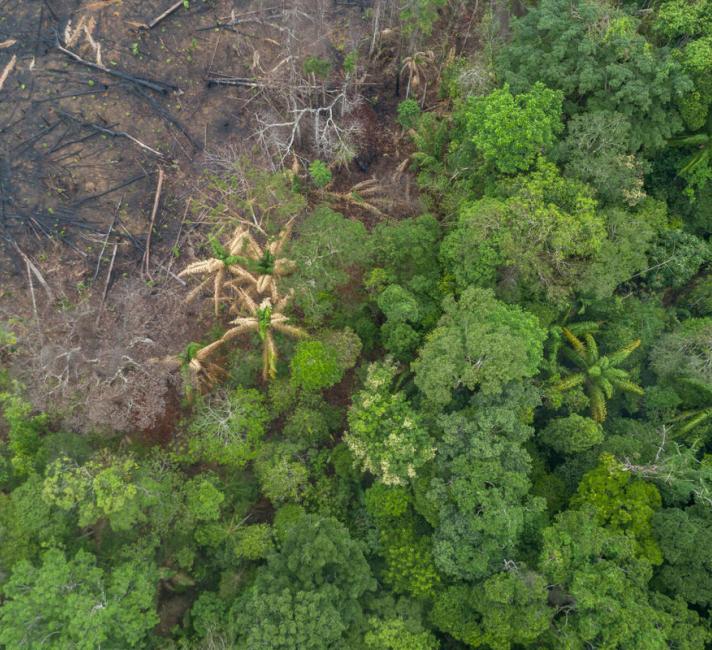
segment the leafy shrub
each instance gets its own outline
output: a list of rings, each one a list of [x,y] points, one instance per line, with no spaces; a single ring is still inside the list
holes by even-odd
[[[314,160],[309,167],[309,174],[315,186],[320,189],[328,185],[332,179],[332,174],[326,163],[320,160]]]
[[[416,100],[412,99],[408,99],[399,103],[397,110],[397,121],[403,128],[408,129],[415,128],[419,119],[421,112],[420,106]]]

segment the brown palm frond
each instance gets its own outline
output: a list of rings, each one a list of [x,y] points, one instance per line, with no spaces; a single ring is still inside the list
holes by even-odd
[[[229,322],[233,324],[237,327],[241,327],[250,325],[257,322],[257,318],[251,316],[249,317],[239,317]]]
[[[226,331],[219,341],[223,344],[244,333],[258,330],[259,326],[258,322],[254,319],[244,319],[246,322],[241,323]]]
[[[249,235],[248,231],[244,228],[239,226],[235,230],[231,239],[227,246],[227,250],[230,255],[237,255],[241,253],[243,248],[246,237]]]
[[[256,286],[256,290],[259,295],[270,292],[271,287],[270,285],[274,283],[273,277],[270,275],[259,275],[257,281]]]
[[[210,276],[204,280],[198,285],[189,292],[185,299],[185,303],[189,303],[195,300],[205,288],[209,285],[211,281]]]
[[[190,264],[182,271],[178,273],[178,277],[185,277],[191,275],[206,273],[214,273],[225,265],[219,260],[211,257],[210,259],[198,261]]]
[[[243,268],[235,264],[228,267],[230,272],[235,276],[253,285],[257,283],[257,278],[254,274]]]
[[[294,220],[294,216],[284,227],[274,241],[269,244],[268,249],[271,254],[277,257],[281,254],[292,232]]]
[[[304,330],[298,327],[289,325],[284,322],[278,321],[271,324],[276,330],[294,337],[299,338],[303,338],[308,336],[308,333]]]
[[[214,288],[213,292],[214,310],[215,317],[219,316],[219,309],[221,300],[223,296],[223,289],[225,281],[225,268],[223,264],[222,268],[218,269],[214,277]]]
[[[217,364],[208,362],[204,363],[200,362],[197,358],[193,358],[190,362],[188,367],[191,375],[191,380],[194,385],[200,389],[204,390],[208,390],[219,381],[227,377],[227,373]]]
[[[274,266],[273,275],[280,277],[283,277],[292,274],[296,269],[296,263],[292,260],[285,258],[279,258],[275,261]]]
[[[209,358],[223,343],[222,339],[219,339],[203,347],[196,352],[193,360],[197,360],[198,362],[202,362]]]
[[[277,315],[281,315],[281,312],[283,312],[287,305],[292,299],[294,295],[294,290],[290,289],[288,293],[283,296],[276,299],[273,298],[275,307],[274,308]]]
[[[386,218],[389,216],[380,209],[391,207],[391,201],[385,197],[385,191],[383,187],[377,179],[373,178],[358,183],[351,187],[349,191],[345,192],[339,192],[327,191],[326,195],[334,200],[338,202],[342,202],[359,207],[381,218]]]
[[[251,314],[255,317],[258,311],[258,306],[254,299],[246,292],[242,289],[238,289],[238,293],[239,293],[245,306],[250,314]]]

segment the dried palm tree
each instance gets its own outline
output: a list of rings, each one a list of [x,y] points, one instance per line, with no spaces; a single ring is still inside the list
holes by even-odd
[[[342,192],[326,191],[326,195],[330,198],[336,201],[346,203],[363,209],[381,218],[387,218],[388,215],[383,212],[380,208],[384,208],[388,209],[391,205],[391,201],[385,197],[385,190],[377,179],[373,178],[360,182],[352,186],[348,192]]]
[[[417,92],[422,82],[427,80],[427,69],[435,62],[435,56],[433,51],[429,50],[424,52],[417,52],[404,59],[401,71],[401,75],[406,72],[408,73],[408,81],[406,91],[406,98],[408,98],[411,88]]]
[[[255,242],[244,228],[237,228],[227,247],[223,247],[215,237],[209,237],[213,256],[204,260],[195,261],[178,274],[179,278],[194,275],[208,275],[205,279],[187,295],[186,301],[189,302],[195,299],[205,287],[212,283],[215,315],[219,315],[219,305],[225,298],[224,291],[229,277],[228,273],[237,276],[237,280],[241,282],[248,282],[255,279],[237,264],[243,259],[240,254],[245,246],[250,247],[250,241]]]
[[[225,370],[215,363],[209,361],[209,357],[214,353],[219,346],[214,342],[206,346],[192,341],[182,352],[176,355],[160,358],[149,359],[149,363],[158,363],[172,372],[179,370],[183,377],[186,389],[186,396],[191,400],[193,393],[193,389],[197,389],[201,392],[207,391],[220,380],[224,380],[227,376]]]
[[[259,336],[263,343],[263,377],[266,381],[276,376],[276,364],[278,357],[278,352],[273,336],[273,330],[298,338],[307,336],[307,331],[288,324],[289,318],[282,312],[292,297],[292,292],[274,301],[272,297],[266,297],[258,304],[247,291],[239,289],[241,300],[236,306],[240,306],[247,311],[247,316],[239,316],[230,323],[235,326],[226,331],[222,337],[204,349],[207,355],[211,354],[221,346],[240,335],[250,332],[256,332]]]
[[[248,234],[247,258],[244,262],[243,269],[252,275],[254,279],[253,285],[257,296],[269,292],[275,302],[279,299],[276,286],[276,279],[290,274],[296,269],[293,261],[281,256],[285,246],[292,232],[293,218],[286,225],[273,241],[263,248]]]
[[[219,313],[219,304],[226,299],[225,289],[236,290],[247,284],[258,296],[267,292],[277,299],[275,278],[287,275],[295,269],[294,262],[280,256],[291,233],[292,221],[290,221],[275,239],[264,248],[260,246],[248,231],[241,227],[237,228],[227,247],[223,247],[215,238],[209,238],[214,257],[193,263],[180,273],[179,277],[206,273],[209,276],[189,293],[186,300],[191,302],[211,281],[213,284],[213,297],[216,317]]]

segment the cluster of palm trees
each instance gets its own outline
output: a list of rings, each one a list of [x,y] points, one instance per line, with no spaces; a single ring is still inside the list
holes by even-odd
[[[273,241],[261,246],[245,226],[238,226],[225,247],[214,237],[210,238],[212,256],[188,265],[178,277],[202,276],[202,281],[187,295],[187,302],[195,299],[206,289],[212,286],[212,296],[215,315],[220,316],[222,309],[227,305],[227,312],[237,317],[230,321],[231,326],[218,340],[204,346],[192,342],[177,359],[182,368],[188,369],[193,384],[201,388],[209,388],[226,373],[213,359],[216,354],[226,343],[243,334],[257,333],[263,345],[263,377],[265,381],[275,378],[278,352],[274,337],[276,331],[295,337],[307,337],[307,331],[289,324],[289,319],[284,312],[292,296],[292,292],[280,295],[277,280],[293,272],[296,264],[282,255],[293,225],[291,220]]]

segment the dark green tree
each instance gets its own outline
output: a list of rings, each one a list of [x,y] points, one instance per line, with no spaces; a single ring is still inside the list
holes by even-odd
[[[232,610],[233,624],[242,645],[257,650],[300,649],[357,648],[366,627],[362,598],[375,588],[375,583],[360,546],[350,537],[347,529],[334,519],[305,514],[287,528],[285,537],[278,549],[269,556],[266,565],[259,570],[254,584],[236,603]]]
[[[526,91],[537,82],[542,82],[550,88],[561,90],[565,96],[564,111],[570,115],[585,112],[593,113],[601,110],[622,115],[631,125],[627,151],[633,153],[641,148],[654,149],[664,147],[667,139],[682,129],[682,120],[675,106],[676,99],[692,89],[692,83],[679,64],[666,48],[656,48],[639,32],[640,22],[622,9],[592,0],[577,0],[573,3],[562,0],[546,0],[528,10],[525,16],[513,22],[511,42],[503,49],[498,65],[504,79],[510,82],[514,92]]]
[[[533,430],[523,423],[516,407],[505,406],[484,406],[440,418],[442,438],[439,444],[435,474],[426,493],[426,502],[437,515],[433,551],[437,566],[443,573],[454,578],[469,580],[485,578],[501,568],[504,561],[513,557],[526,530],[535,524],[545,507],[544,500],[529,495],[531,458],[523,446]]]

